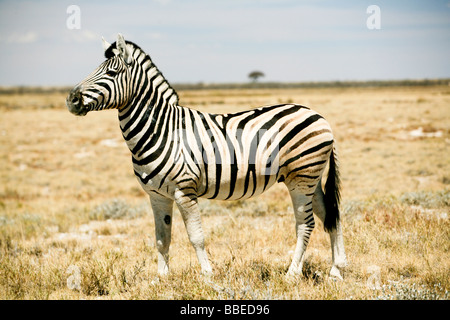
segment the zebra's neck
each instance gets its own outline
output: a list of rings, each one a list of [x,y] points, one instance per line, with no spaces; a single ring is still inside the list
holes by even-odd
[[[178,96],[176,92],[151,60],[149,56],[143,52],[140,48],[136,48],[133,52],[135,63],[130,81],[127,85],[132,87],[131,89],[134,93],[130,103],[119,111],[120,126],[124,137],[134,157],[136,154],[136,148],[143,137],[156,133],[158,119],[167,112],[167,109],[178,104]]]

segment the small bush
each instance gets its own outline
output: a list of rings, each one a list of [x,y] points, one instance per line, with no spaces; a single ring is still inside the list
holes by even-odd
[[[412,192],[404,193],[399,200],[403,203],[410,205],[419,205],[425,208],[431,208],[450,207],[450,191],[445,190],[438,192],[427,192],[423,191],[417,192]]]
[[[122,219],[125,218],[135,218],[140,217],[144,215],[148,212],[148,206],[142,205],[135,207],[131,206],[123,200],[118,199],[114,199],[103,203],[95,207],[89,214],[89,218],[92,220]]]
[[[420,285],[415,283],[410,284],[406,283],[395,282],[391,281],[388,285],[383,285],[381,291],[382,289],[383,294],[377,297],[377,299],[384,300],[442,300],[442,299],[446,300],[450,298],[449,292],[442,287],[439,283],[430,288],[424,285]]]

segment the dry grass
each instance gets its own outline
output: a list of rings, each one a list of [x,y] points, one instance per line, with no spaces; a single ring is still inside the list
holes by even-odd
[[[175,213],[171,251],[172,274],[166,278],[157,279],[153,220],[147,198],[134,178],[129,153],[121,136],[115,111],[92,113],[83,118],[76,118],[64,108],[65,95],[59,94],[0,95],[1,122],[0,145],[0,299],[449,299],[450,247],[449,219],[450,197],[450,112],[450,86],[426,87],[221,90],[179,92],[182,104],[211,112],[231,112],[267,104],[295,102],[310,106],[325,116],[333,126],[338,143],[343,185],[343,223],[345,244],[350,264],[345,270],[343,283],[328,279],[331,256],[327,234],[317,224],[308,248],[303,279],[295,283],[285,282],[284,277],[295,245],[294,222],[290,200],[284,185],[277,185],[261,197],[243,202],[200,201],[206,240],[215,273],[209,281],[202,278],[195,254],[189,243],[180,215]]]

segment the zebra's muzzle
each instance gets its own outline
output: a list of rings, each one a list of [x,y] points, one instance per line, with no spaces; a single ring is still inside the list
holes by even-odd
[[[66,99],[66,104],[70,112],[78,116],[83,116],[87,114],[89,109],[85,107],[83,103],[83,99],[81,91],[78,87],[75,87],[69,94],[67,98]]]

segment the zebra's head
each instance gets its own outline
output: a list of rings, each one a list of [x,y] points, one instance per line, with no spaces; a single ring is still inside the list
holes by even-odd
[[[132,95],[130,91],[131,86],[127,85],[131,77],[131,70],[133,66],[133,59],[130,47],[125,41],[122,35],[118,34],[117,41],[111,45],[103,39],[103,45],[105,52],[106,60],[85,79],[73,88],[66,99],[66,104],[70,112],[79,116],[84,116],[90,111],[108,109],[119,109],[127,105]]]

